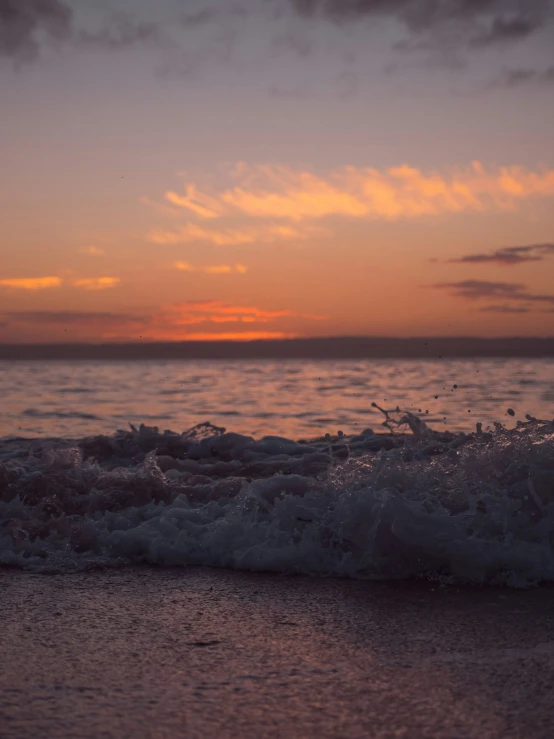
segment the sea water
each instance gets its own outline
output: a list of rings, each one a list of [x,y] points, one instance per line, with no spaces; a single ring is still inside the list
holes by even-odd
[[[506,410],[513,407],[516,419],[524,420],[526,414],[554,418],[554,360],[416,360],[348,361],[272,361],[22,362],[0,362],[0,435],[16,434],[28,436],[79,436],[112,432],[134,422],[181,430],[206,421],[257,437],[267,434],[277,434],[297,439],[308,438],[341,429],[352,434],[382,421],[372,402],[423,414],[431,427],[460,431],[474,430],[475,423],[512,422]]]
[[[470,360],[451,362],[287,362],[3,363],[0,369],[1,413],[0,468],[0,564],[37,572],[63,572],[140,563],[151,566],[206,565],[250,570],[363,578],[425,578],[445,582],[492,583],[523,587],[554,580],[554,361]]]

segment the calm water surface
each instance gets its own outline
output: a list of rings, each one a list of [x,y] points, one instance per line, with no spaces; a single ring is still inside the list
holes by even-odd
[[[554,418],[554,360],[507,360],[406,361],[390,360],[346,361],[246,361],[48,362],[0,362],[0,435],[49,436],[80,436],[113,431],[130,423],[152,425],[179,431],[206,420],[234,431],[255,435],[275,434],[292,438],[311,437],[330,431],[358,432],[367,427],[378,429],[384,417],[370,405],[374,402],[391,409],[397,406],[424,415],[433,427],[454,430],[473,430],[478,420],[486,425],[498,420],[510,426],[527,413],[549,419]],[[514,410],[515,416],[507,415],[508,407]]]

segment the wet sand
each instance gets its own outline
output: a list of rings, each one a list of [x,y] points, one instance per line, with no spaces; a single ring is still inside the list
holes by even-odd
[[[104,737],[160,738],[171,737],[295,737],[306,739],[377,737],[554,737],[554,588],[523,591],[440,587],[421,583],[382,583],[250,574],[201,568],[165,570],[146,567],[60,576],[40,576],[0,570],[0,735],[2,739]]]

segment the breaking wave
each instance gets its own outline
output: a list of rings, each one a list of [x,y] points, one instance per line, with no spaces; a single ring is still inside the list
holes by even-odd
[[[37,572],[62,572],[139,563],[170,566],[205,565],[251,570],[377,579],[418,577],[451,582],[489,583],[520,587],[554,581],[554,422],[529,418],[509,430],[498,424],[492,429],[468,434],[432,431],[418,416],[383,410],[388,433],[374,433],[370,428],[355,436],[338,435],[297,442],[274,436],[255,439],[204,423],[181,434],[145,427],[77,440],[28,440],[12,437],[0,439],[0,564]]]

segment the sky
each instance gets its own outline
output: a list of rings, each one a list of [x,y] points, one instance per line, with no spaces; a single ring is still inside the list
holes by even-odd
[[[554,336],[554,0],[157,0],[0,0],[0,342],[237,340],[317,336]]]

